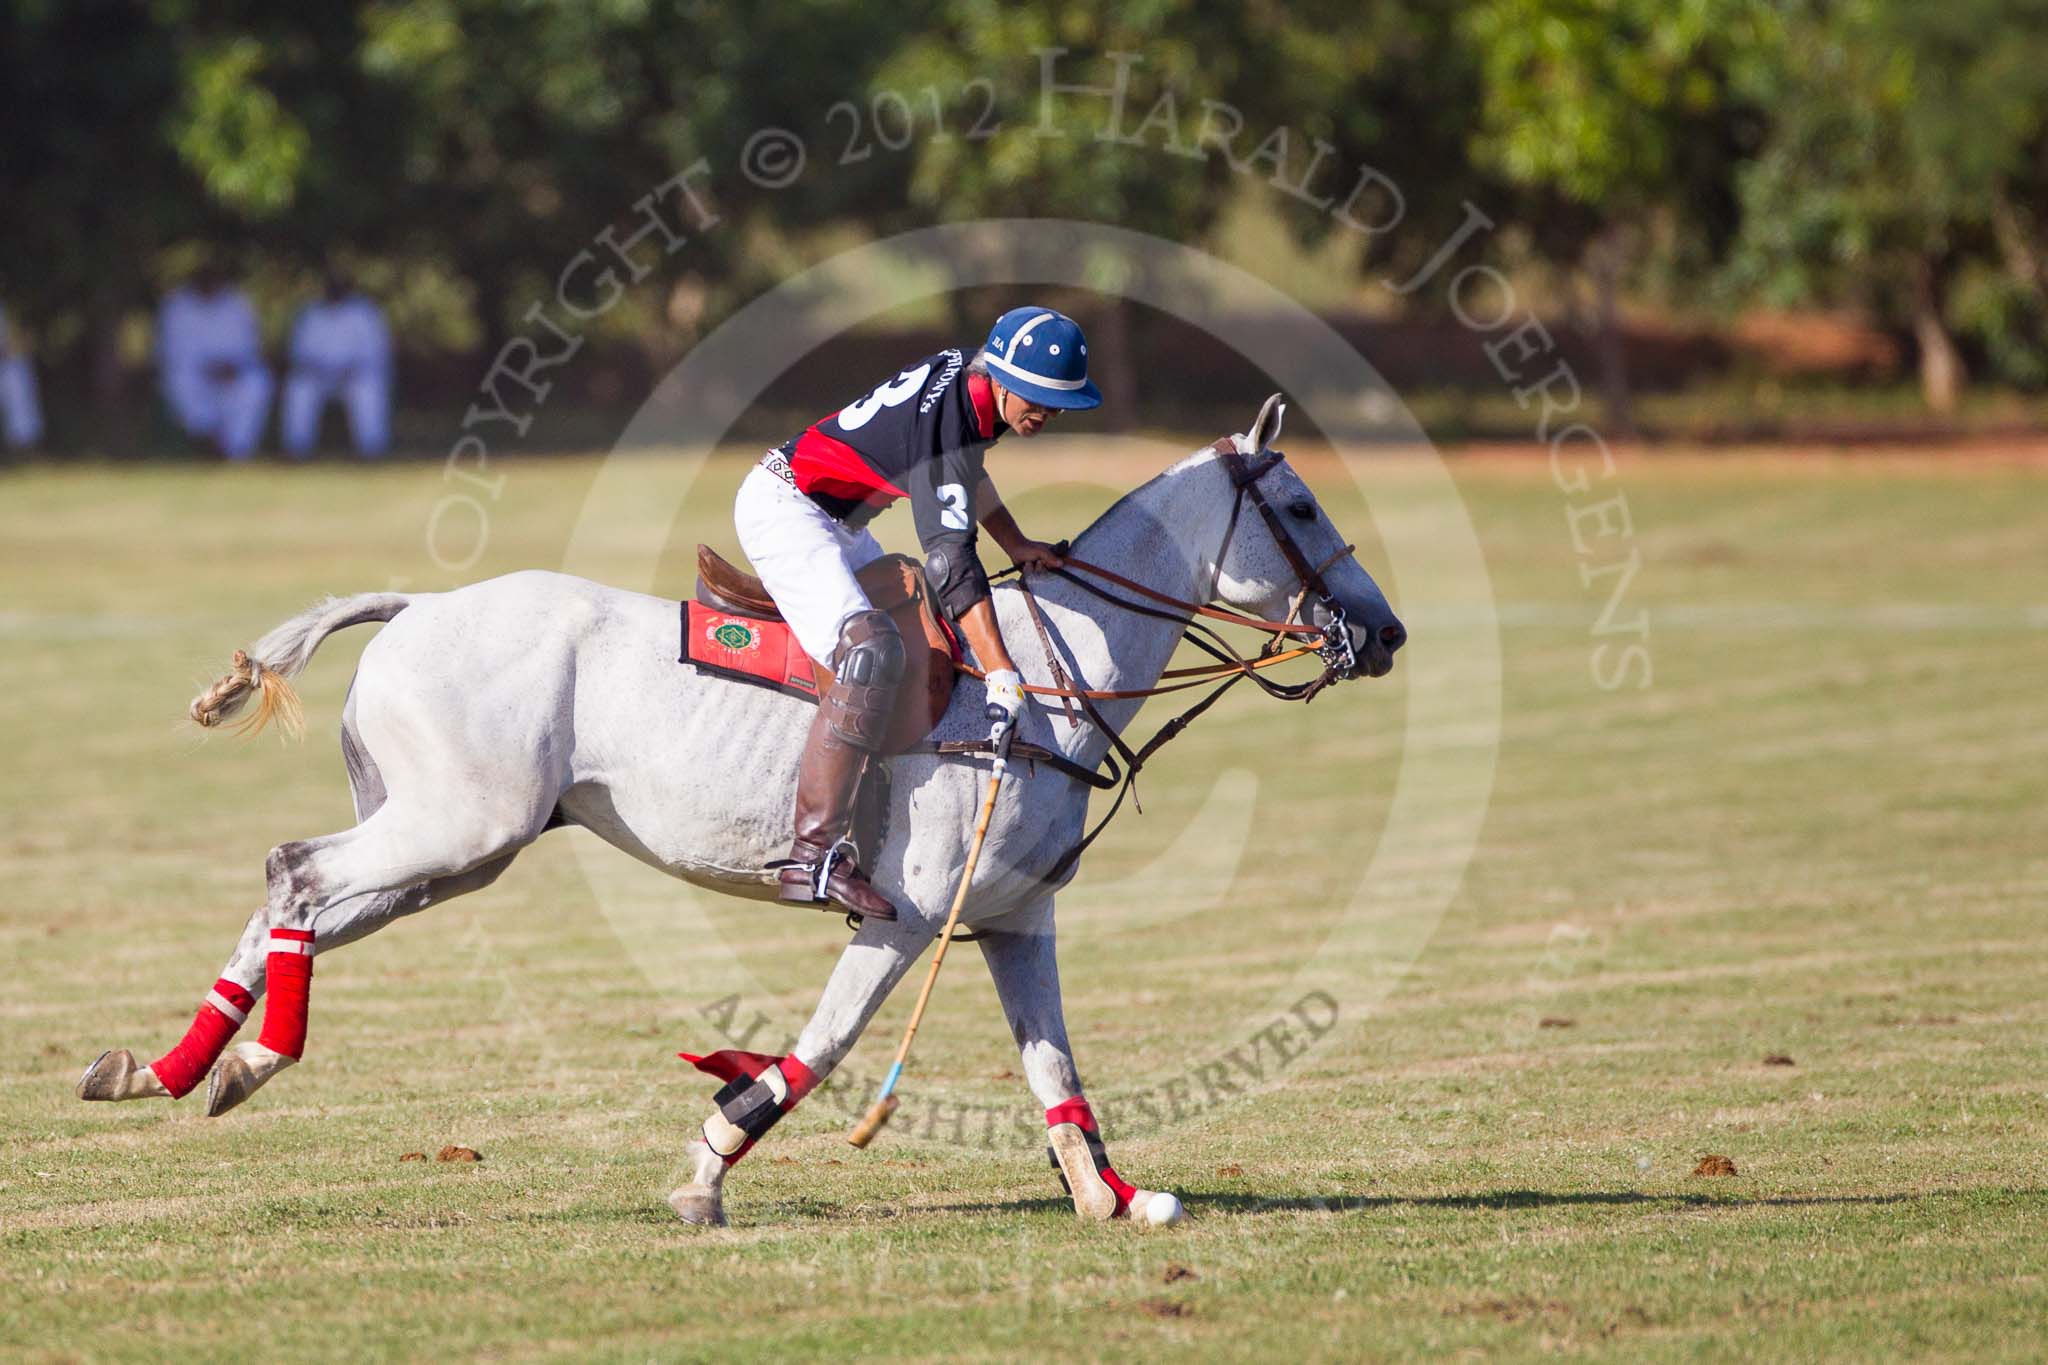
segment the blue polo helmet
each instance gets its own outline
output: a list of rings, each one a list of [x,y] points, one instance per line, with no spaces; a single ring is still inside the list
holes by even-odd
[[[1101,392],[1087,377],[1087,346],[1081,327],[1070,318],[1058,311],[1027,305],[1006,312],[995,322],[983,351],[992,379],[1037,405],[1062,409],[1091,409],[1101,404]]]

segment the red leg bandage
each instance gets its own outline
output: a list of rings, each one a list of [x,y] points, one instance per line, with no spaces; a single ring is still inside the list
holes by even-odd
[[[1100,1138],[1098,1124],[1085,1097],[1074,1097],[1045,1111],[1048,1128],[1064,1123],[1073,1123],[1088,1135],[1088,1147],[1098,1174],[1109,1188],[1117,1195],[1121,1207],[1128,1208],[1136,1188],[1119,1177],[1110,1165],[1105,1148]],[[1058,1169],[1056,1158],[1053,1166]]]
[[[187,1032],[178,1044],[151,1065],[151,1071],[175,1099],[191,1092],[220,1056],[254,1004],[254,997],[237,983],[220,978],[203,1002]]]
[[[790,1095],[785,1110],[792,1108],[816,1088],[821,1081],[814,1071],[791,1053],[779,1061],[778,1065],[790,1087]]]
[[[309,930],[275,928],[270,931],[266,970],[266,1010],[258,1043],[271,1050],[296,1059],[302,1056],[306,1038],[310,983],[313,969],[314,934]]]

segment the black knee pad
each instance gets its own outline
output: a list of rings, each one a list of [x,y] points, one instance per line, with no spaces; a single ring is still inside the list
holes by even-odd
[[[893,689],[902,679],[907,665],[903,640],[893,620],[885,612],[871,610],[853,614],[842,626],[839,644],[835,654],[835,676],[842,685],[853,687]]]
[[[975,605],[990,596],[989,580],[970,542],[963,544],[941,544],[932,548],[924,565],[924,573],[934,596],[948,617],[955,621]]]
[[[831,730],[842,742],[872,754],[881,750],[897,692],[906,670],[906,652],[900,633],[886,614],[872,610],[851,616],[842,629],[840,646],[835,653],[835,683],[822,700]]]

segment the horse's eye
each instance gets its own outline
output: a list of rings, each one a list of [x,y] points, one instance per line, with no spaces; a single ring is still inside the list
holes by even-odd
[[[1291,503],[1288,509],[1290,515],[1299,520],[1306,521],[1313,521],[1316,516],[1316,509],[1313,503],[1307,500],[1301,500]]]

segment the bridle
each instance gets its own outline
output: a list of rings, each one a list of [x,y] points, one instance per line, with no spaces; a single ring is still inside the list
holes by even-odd
[[[1119,811],[1126,796],[1135,797],[1135,779],[1146,762],[1240,681],[1250,679],[1271,697],[1306,704],[1333,683],[1351,675],[1357,662],[1344,614],[1322,572],[1356,548],[1346,543],[1319,564],[1311,564],[1258,483],[1286,458],[1270,448],[1253,460],[1239,451],[1233,438],[1223,437],[1212,447],[1233,485],[1235,497],[1223,537],[1214,558],[1205,602],[1175,598],[1100,566],[1063,554],[1064,567],[1044,571],[1128,612],[1180,623],[1184,640],[1216,658],[1216,663],[1166,670],[1160,677],[1174,680],[1150,688],[1105,690],[1076,688],[1066,672],[1050,626],[1022,570],[1014,567],[992,576],[997,579],[1014,575],[1049,662],[1053,686],[1024,684],[1025,693],[1060,698],[1069,726],[1078,727],[1077,707],[1109,739],[1112,753],[1103,756],[1104,773],[1085,768],[1058,752],[1019,740],[1011,745],[1012,756],[1045,763],[1100,790],[1120,789],[1109,811],[1052,866],[1044,881],[1057,886]],[[1300,586],[1287,616],[1275,621],[1213,604],[1222,570],[1248,501],[1258,510]],[[1167,722],[1135,750],[1100,713],[1096,701],[1138,699],[1202,686],[1214,678],[1221,680],[1201,699]],[[1265,668],[1314,654],[1325,664],[1318,678],[1299,683],[1280,683],[1262,676]],[[1197,617],[1268,633],[1267,644],[1251,659],[1242,655],[1219,633]],[[944,755],[988,753],[987,741],[929,741],[919,749]],[[1312,597],[1328,618],[1320,627],[1300,619]],[[1142,600],[1133,600],[1091,581],[1096,578]],[[975,678],[986,675],[961,661],[955,667]]]
[[[1062,698],[1071,721],[1074,701],[1139,699],[1198,687],[1211,678],[1226,677],[1233,682],[1248,677],[1276,699],[1307,702],[1329,684],[1352,674],[1357,662],[1344,611],[1322,575],[1328,567],[1356,550],[1354,545],[1344,544],[1318,564],[1311,564],[1258,483],[1286,458],[1280,451],[1267,450],[1254,462],[1239,452],[1233,439],[1225,436],[1212,447],[1232,483],[1235,496],[1223,536],[1213,560],[1205,600],[1192,601],[1170,596],[1108,569],[1071,556],[1060,544],[1064,567],[1036,572],[1048,573],[1127,611],[1183,624],[1185,640],[1215,658],[1217,663],[1166,670],[1160,677],[1175,681],[1149,688],[1104,690],[1074,688],[1066,676],[1045,618],[1021,571],[1014,567],[991,576],[998,580],[1015,574],[1051,664],[1054,686],[1024,684],[1025,693]],[[1223,567],[1248,501],[1258,510],[1299,585],[1288,614],[1277,621],[1214,604]],[[1305,682],[1286,685],[1258,676],[1260,670],[1315,654],[1325,663],[1321,676]],[[1266,632],[1270,638],[1258,654],[1248,659],[1197,617]],[[1302,612],[1312,597],[1328,618],[1322,626],[1302,621]],[[1156,605],[1131,601],[1089,579],[1101,580]],[[982,671],[960,662],[956,667],[970,676],[983,677]]]
[[[1311,564],[1259,485],[1263,477],[1286,459],[1282,453],[1268,449],[1256,463],[1250,463],[1228,436],[1213,445],[1236,490],[1230,520],[1214,563],[1209,598],[1214,599],[1224,557],[1231,545],[1244,504],[1248,499],[1258,510],[1301,587],[1287,620],[1297,622],[1311,593],[1328,618],[1317,630],[1321,638],[1317,651],[1325,662],[1324,684],[1350,674],[1357,664],[1343,609],[1323,578],[1323,570],[1355,550],[1354,545],[1342,545],[1319,565]]]

